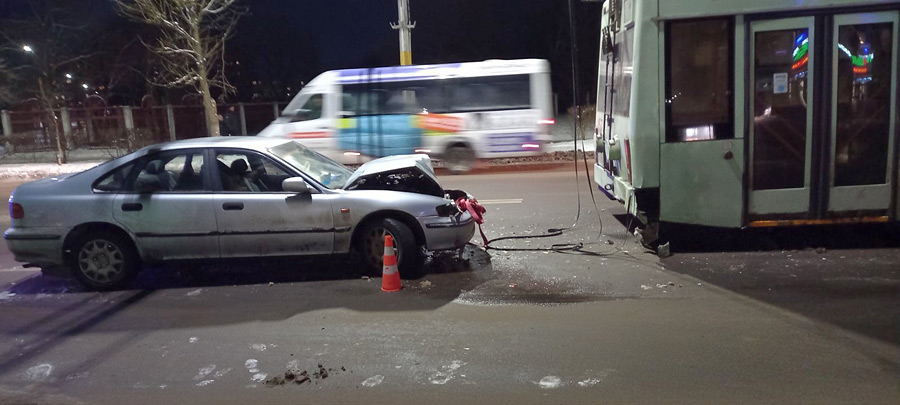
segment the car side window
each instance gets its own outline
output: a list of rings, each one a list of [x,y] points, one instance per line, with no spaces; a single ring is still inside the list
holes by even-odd
[[[292,176],[269,158],[259,154],[248,152],[235,152],[229,151],[217,153],[216,164],[223,191],[236,192],[283,192],[282,181]]]
[[[145,158],[138,162],[135,169],[139,171],[131,186],[129,191],[141,193],[170,192],[192,192],[209,190],[204,186],[203,174],[204,164],[202,152],[191,151],[187,152],[161,154]]]
[[[94,189],[100,191],[111,192],[124,191],[128,177],[134,167],[134,163],[129,163],[118,168],[100,178],[94,185]]]

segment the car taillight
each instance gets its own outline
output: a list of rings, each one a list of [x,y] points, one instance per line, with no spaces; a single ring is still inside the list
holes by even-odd
[[[13,219],[20,219],[24,218],[24,209],[21,204],[10,202],[9,207],[10,217]]]

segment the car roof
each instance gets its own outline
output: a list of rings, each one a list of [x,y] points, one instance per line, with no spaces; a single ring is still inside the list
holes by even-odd
[[[218,137],[204,137],[173,141],[149,146],[141,149],[140,152],[144,152],[170,150],[190,148],[205,148],[210,147],[229,148],[227,147],[258,149],[266,149],[290,142],[290,139],[269,137],[237,136],[220,136]]]

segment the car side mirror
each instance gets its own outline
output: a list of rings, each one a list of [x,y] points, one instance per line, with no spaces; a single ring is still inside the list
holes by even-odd
[[[282,181],[282,190],[289,192],[294,192],[300,194],[316,194],[320,192],[312,186],[307,183],[302,177],[292,177],[286,179]]]

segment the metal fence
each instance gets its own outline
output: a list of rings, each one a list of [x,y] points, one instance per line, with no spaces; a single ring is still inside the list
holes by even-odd
[[[167,105],[165,106],[143,107],[115,106],[111,107],[67,108],[46,111],[0,111],[0,125],[3,135],[0,142],[13,152],[36,152],[56,150],[56,134],[64,134],[60,140],[64,149],[93,148],[117,148],[131,150],[147,145],[172,140],[202,137],[207,135],[203,106],[197,105]],[[255,135],[276,118],[285,105],[284,103],[242,103],[217,105],[219,115],[224,116],[232,105],[240,123],[240,133],[244,135]]]

